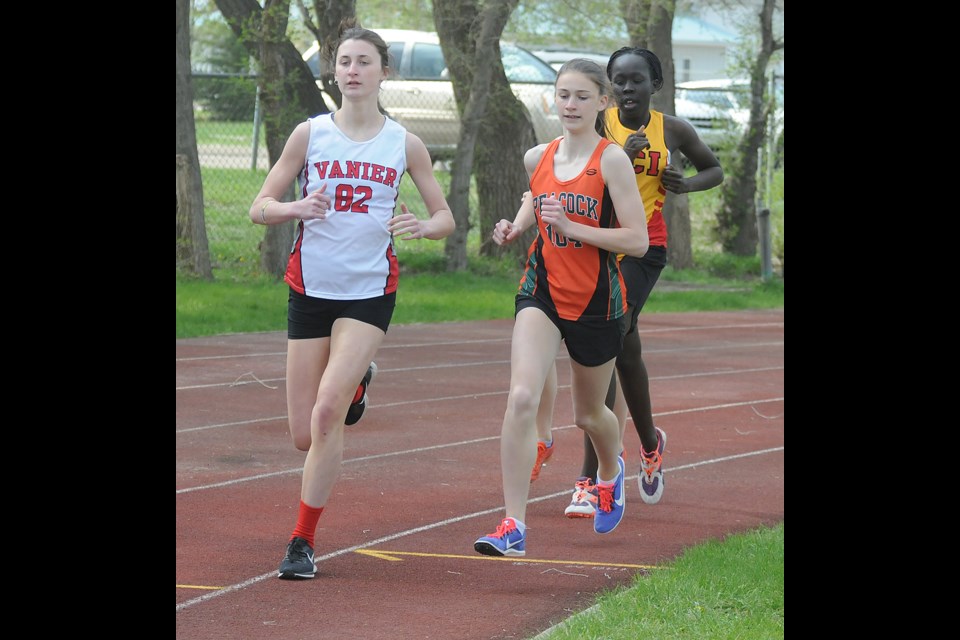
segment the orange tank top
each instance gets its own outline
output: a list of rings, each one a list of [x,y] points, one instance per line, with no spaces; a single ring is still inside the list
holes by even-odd
[[[601,154],[612,141],[602,138],[590,158],[579,174],[570,180],[557,180],[554,171],[554,156],[562,137],[548,144],[531,178],[530,185],[539,234],[529,248],[525,270],[520,282],[519,293],[539,299],[555,310],[560,318],[574,321],[582,319],[616,319],[624,314],[627,306],[625,285],[614,253],[563,236],[544,223],[540,216],[540,205],[543,199],[550,197],[558,199],[565,207],[567,217],[577,223],[600,228],[616,228],[617,221],[601,170]]]

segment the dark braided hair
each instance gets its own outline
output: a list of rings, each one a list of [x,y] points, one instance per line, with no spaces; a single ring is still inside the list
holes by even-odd
[[[615,59],[625,54],[633,54],[643,57],[647,62],[652,75],[652,84],[655,91],[659,91],[663,85],[663,75],[661,63],[658,57],[650,50],[638,47],[632,47],[626,46],[616,50],[610,57],[606,69],[607,77],[612,79],[612,69]]]

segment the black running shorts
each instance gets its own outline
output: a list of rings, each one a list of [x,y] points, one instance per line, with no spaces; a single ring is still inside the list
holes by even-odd
[[[626,287],[629,321],[628,334],[636,330],[639,315],[666,264],[666,248],[662,246],[651,246],[642,258],[625,255],[620,261],[620,268]]]
[[[580,365],[591,367],[598,366],[615,358],[620,353],[627,325],[627,316],[612,320],[583,320],[571,321],[562,319],[544,303],[527,295],[517,294],[515,302],[516,312],[528,307],[533,307],[542,311],[559,330],[571,358]]]
[[[376,326],[386,333],[394,312],[396,301],[396,293],[372,298],[356,300],[334,300],[310,297],[290,289],[288,301],[288,338],[293,340],[329,337],[332,332],[333,322],[340,318],[352,318]]]

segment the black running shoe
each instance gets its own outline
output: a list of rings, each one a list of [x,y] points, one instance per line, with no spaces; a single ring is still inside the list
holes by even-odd
[[[314,551],[305,539],[295,536],[288,544],[284,558],[279,567],[278,575],[279,579],[309,579],[314,577],[316,573],[316,567],[314,563]]]
[[[367,400],[367,396],[366,392],[369,385],[377,374],[378,368],[375,362],[372,361],[358,388],[358,394],[362,394],[359,401],[351,404],[348,410],[345,421],[345,425],[349,426],[357,423],[361,418],[365,410]]]

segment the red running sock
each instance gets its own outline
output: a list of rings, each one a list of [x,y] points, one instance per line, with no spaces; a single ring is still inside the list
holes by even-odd
[[[312,507],[308,505],[301,500],[299,504],[299,513],[296,526],[290,538],[291,541],[294,537],[300,537],[306,540],[312,549],[314,546],[314,535],[319,519],[324,507]]]

